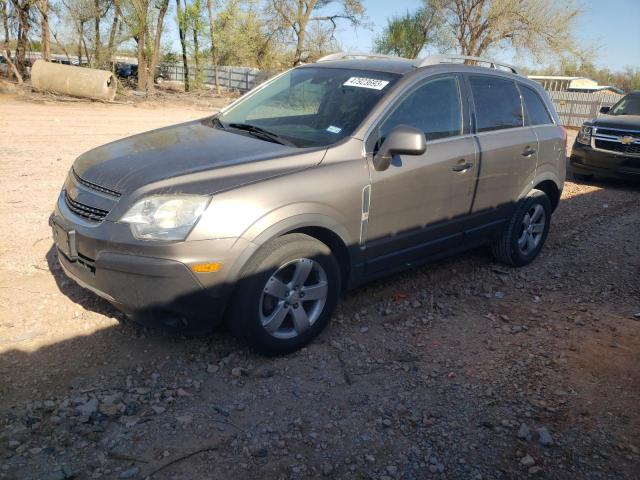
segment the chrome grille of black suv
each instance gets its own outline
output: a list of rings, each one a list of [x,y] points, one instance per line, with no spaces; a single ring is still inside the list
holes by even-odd
[[[636,144],[630,144],[626,145],[618,142],[596,139],[595,142],[595,147],[599,149],[617,152],[625,154],[636,155],[640,155],[640,145]]]
[[[82,178],[72,169],[72,173],[77,182],[91,189],[116,197],[120,197],[121,193],[88,181]]]
[[[73,213],[91,221],[99,222],[103,220],[108,213],[108,211],[90,206],[76,201],[70,198],[67,191],[65,189],[64,196],[65,204]]]

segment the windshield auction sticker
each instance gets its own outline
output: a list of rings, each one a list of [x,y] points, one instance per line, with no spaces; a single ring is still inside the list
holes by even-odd
[[[348,86],[355,87],[372,89],[377,90],[382,90],[390,82],[388,81],[370,78],[360,77],[352,77],[346,81],[342,86]]]

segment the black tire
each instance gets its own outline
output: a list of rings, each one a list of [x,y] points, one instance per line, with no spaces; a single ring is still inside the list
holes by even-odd
[[[501,233],[499,237],[492,246],[492,251],[495,258],[499,261],[508,265],[518,267],[525,266],[534,260],[544,245],[549,229],[552,211],[550,201],[547,195],[540,190],[534,189],[527,196],[520,200],[508,224]],[[541,234],[539,242],[531,251],[523,252],[519,246],[518,241],[523,232],[523,222],[526,215],[536,208],[536,205],[540,205],[544,211],[544,228]]]
[[[232,332],[237,338],[258,353],[266,355],[280,355],[298,350],[318,336],[328,323],[336,306],[341,288],[341,279],[340,268],[336,259],[327,245],[305,234],[295,233],[277,238],[262,246],[254,255],[244,269],[240,279],[235,288],[230,311],[227,321]],[[268,281],[280,268],[297,259],[311,259],[318,263],[324,271],[328,286],[325,303],[318,317],[307,330],[292,338],[277,338],[268,332],[263,326],[261,318],[262,296]]]

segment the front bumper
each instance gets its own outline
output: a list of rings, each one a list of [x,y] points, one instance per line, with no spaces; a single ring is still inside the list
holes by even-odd
[[[192,333],[203,333],[209,331],[223,320],[227,302],[232,292],[235,280],[243,262],[254,250],[254,245],[243,239],[226,239],[174,242],[153,242],[136,240],[131,234],[128,225],[106,221],[96,224],[89,224],[68,210],[61,196],[49,221],[58,231],[54,236],[59,262],[66,274],[81,286],[106,299],[133,319],[144,324]],[[208,273],[193,273],[191,265],[216,262],[222,265],[219,271]],[[71,250],[66,236],[62,241],[60,231],[72,232],[73,244]]]
[[[630,179],[629,178],[640,179],[640,157],[626,155],[592,148],[591,146],[583,145],[575,142],[573,146],[570,158],[570,167],[573,172],[581,174],[596,174],[609,177]]]

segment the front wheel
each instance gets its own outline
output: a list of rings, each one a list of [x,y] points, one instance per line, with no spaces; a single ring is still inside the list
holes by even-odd
[[[496,259],[511,266],[525,266],[535,259],[544,245],[549,229],[551,217],[551,205],[548,197],[544,192],[534,189],[527,196],[520,200],[507,226],[493,245],[492,250]]]
[[[282,236],[264,245],[249,262],[235,289],[228,321],[232,332],[252,349],[260,353],[270,355],[285,354],[301,348],[315,338],[328,323],[333,312],[341,289],[340,269],[335,257],[325,244],[307,235],[295,233]]]

